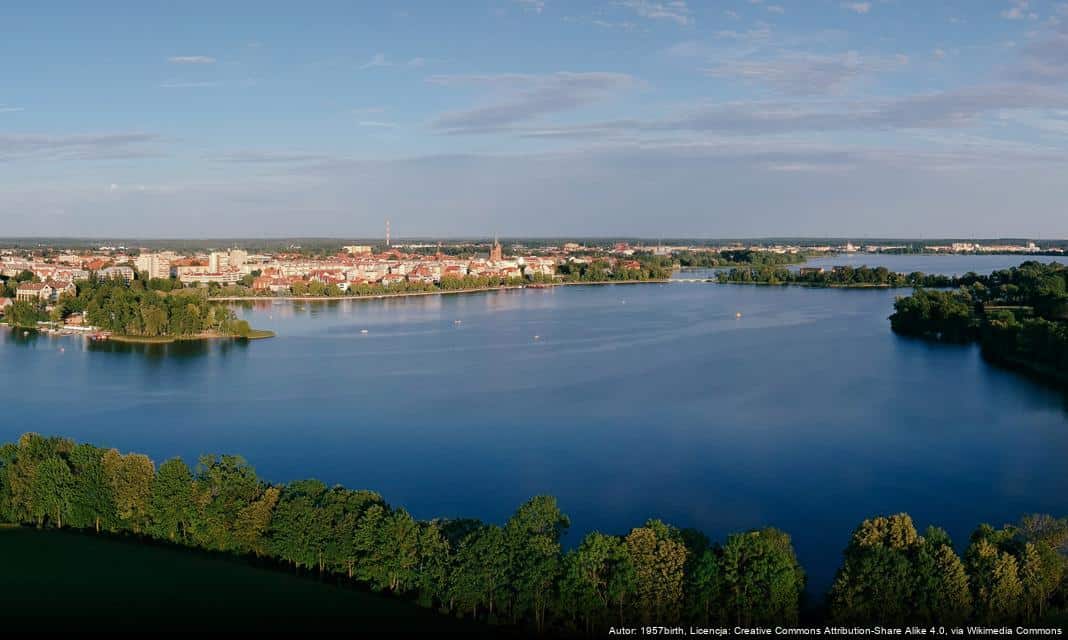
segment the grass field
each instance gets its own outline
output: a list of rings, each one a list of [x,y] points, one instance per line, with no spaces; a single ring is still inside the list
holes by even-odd
[[[0,527],[0,620],[4,631],[22,629],[40,631],[61,629],[98,630],[126,629],[165,630],[330,630],[420,633],[452,632],[473,635],[489,632],[489,628],[443,616],[402,599],[367,593],[274,569],[253,566],[245,559],[75,532],[42,531],[26,528]]]

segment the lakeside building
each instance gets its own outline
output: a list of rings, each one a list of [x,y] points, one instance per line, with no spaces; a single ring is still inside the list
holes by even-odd
[[[560,265],[568,262],[578,265],[604,262],[606,271],[641,269],[636,254],[653,253],[671,258],[681,252],[708,253],[731,250],[786,254],[805,252],[849,253],[918,250],[950,252],[1054,253],[1061,250],[1054,244],[1039,246],[1033,242],[1014,244],[947,243],[943,246],[866,243],[816,246],[799,243],[726,242],[716,246],[705,244],[682,246],[620,242],[600,245],[570,242],[528,248],[516,243],[508,246],[513,255],[506,256],[498,238],[491,242],[464,242],[451,245],[449,254],[444,251],[442,243],[393,246],[378,254],[371,245],[346,245],[339,251],[336,247],[311,255],[291,249],[253,254],[241,249],[201,251],[137,251],[113,250],[105,255],[93,250],[56,252],[39,249],[0,249],[0,276],[25,280],[27,271],[35,281],[53,288],[46,301],[77,288],[71,284],[88,278],[94,273],[103,278],[118,277],[131,282],[139,272],[158,279],[175,278],[184,285],[233,285],[245,281],[256,291],[284,294],[313,281],[343,291],[362,285],[433,284],[473,277],[504,280],[564,278],[558,274]],[[40,299],[40,293],[26,291],[22,297]]]
[[[45,283],[41,282],[30,282],[20,284],[16,290],[16,300],[22,302],[46,302],[52,298],[53,292],[52,287]]]
[[[77,287],[73,281],[47,281],[48,286],[51,288],[52,292],[49,301],[57,301],[62,295],[73,296],[77,296]]]
[[[234,284],[241,280],[242,274],[239,270],[229,269],[222,271],[218,271],[207,265],[176,266],[175,271],[177,279],[184,284],[206,284],[217,283],[221,285]]]
[[[135,276],[135,272],[133,268],[128,266],[113,266],[101,269],[98,273],[103,278],[119,278],[123,279],[127,282],[132,282]]]

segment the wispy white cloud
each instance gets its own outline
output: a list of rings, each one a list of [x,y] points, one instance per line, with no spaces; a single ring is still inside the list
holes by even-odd
[[[524,74],[450,75],[440,75],[427,78],[428,83],[445,87],[472,88],[489,92],[498,98],[485,105],[441,115],[432,122],[435,128],[453,133],[487,132],[500,127],[554,113],[573,109],[606,99],[623,90],[634,88],[640,84],[634,77],[627,74],[600,72],[573,73],[567,72],[538,75]]]
[[[872,7],[871,2],[841,2],[841,7],[859,14],[865,14],[869,13]]]
[[[641,17],[653,20],[661,20],[673,22],[682,26],[692,25],[694,21],[690,10],[685,0],[666,0],[662,1],[650,0],[621,0],[620,5],[632,11]]]
[[[415,57],[411,58],[405,62],[395,62],[391,60],[383,53],[375,53],[369,61],[360,66],[361,70],[376,68],[397,67],[404,67],[419,68],[427,65],[427,60],[422,57]]]
[[[392,66],[383,53],[375,53],[369,61],[362,65],[361,65],[360,69],[368,69],[372,68]]]
[[[160,83],[159,87],[169,89],[202,88],[208,88],[221,86],[221,83],[217,81],[176,81],[168,81]]]
[[[1037,110],[1055,113],[1068,110],[1068,92],[1028,85],[995,85],[891,98],[872,98],[852,100],[809,100],[741,101],[695,105],[659,119],[607,121],[565,126],[540,126],[516,121],[493,130],[522,137],[563,140],[608,139],[648,140],[648,136],[681,136],[683,141],[694,133],[752,137],[771,137],[797,133],[813,134],[849,131],[933,131],[942,135],[950,131],[963,131],[980,122],[984,117],[1002,118],[1006,113]],[[480,133],[468,130],[461,133]]]
[[[360,127],[381,128],[396,128],[399,126],[395,123],[385,121],[371,120],[363,120],[358,123]]]
[[[262,164],[272,165],[279,164],[296,164],[326,161],[332,157],[327,154],[310,152],[290,151],[240,150],[213,156],[217,159],[235,163]]]
[[[24,111],[24,107],[19,107],[11,106],[4,104],[0,104],[0,113],[12,113]]]
[[[705,71],[710,76],[760,82],[792,95],[815,95],[839,92],[852,82],[862,77],[899,68],[908,63],[907,57],[899,56],[893,58],[865,57],[854,50],[840,55],[820,55],[791,52],[768,59],[730,59]]]
[[[1034,20],[1038,17],[1037,13],[1031,10],[1030,4],[1030,0],[1010,0],[1011,6],[1002,11],[1001,16],[1006,19],[1015,20],[1029,19]]]
[[[540,15],[544,10],[545,6],[545,0],[515,0],[516,3],[526,11],[532,12]]]
[[[213,64],[217,61],[214,57],[206,56],[173,56],[168,58],[168,62],[174,64]]]
[[[1022,77],[1034,82],[1059,82],[1068,80],[1068,24],[1062,23],[1037,34],[1026,46],[1022,46],[1021,57],[1009,70],[1009,76]]]
[[[639,25],[632,21],[626,20],[607,20],[603,18],[590,18],[570,16],[566,16],[562,19],[567,23],[588,24],[603,29],[630,32],[639,30]]]
[[[138,158],[155,156],[160,154],[145,145],[158,140],[158,135],[146,133],[112,133],[106,134],[53,135],[29,134],[0,134],[0,161],[7,161],[29,159],[75,160]]]

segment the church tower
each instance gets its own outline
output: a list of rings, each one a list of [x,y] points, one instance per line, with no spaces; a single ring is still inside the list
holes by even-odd
[[[503,255],[502,248],[498,240],[495,236],[493,245],[490,252],[489,260],[493,262],[498,262],[503,259]]]

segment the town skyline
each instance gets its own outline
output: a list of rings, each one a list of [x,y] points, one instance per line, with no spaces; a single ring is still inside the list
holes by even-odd
[[[1068,166],[1067,3],[1055,0],[998,0],[987,3],[856,2],[628,0],[563,3],[546,0],[492,0],[487,4],[410,2],[376,6],[324,1],[312,8],[273,3],[187,3],[175,10],[117,1],[56,11],[30,5],[5,7],[6,54],[0,62],[0,208],[7,235],[160,236],[179,226],[183,236],[377,236],[383,214],[432,237],[457,237],[481,228],[511,237],[621,235],[632,237],[1068,237],[1064,169]]]

